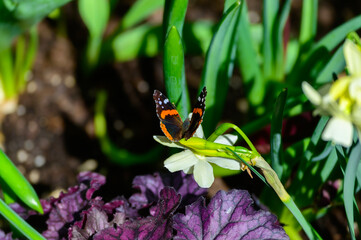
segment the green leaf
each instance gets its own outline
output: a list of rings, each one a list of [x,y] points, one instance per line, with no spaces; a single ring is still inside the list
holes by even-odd
[[[29,29],[38,22],[55,9],[61,6],[70,1],[71,0],[24,0],[20,1],[16,1],[16,3],[11,1],[0,1],[0,52],[4,49],[10,47],[11,44],[14,38]],[[8,4],[13,3],[15,4]]]
[[[30,208],[40,213],[43,213],[43,210],[37,195],[33,188],[12,162],[5,154],[1,149],[0,151],[0,173],[1,183],[5,183],[8,187],[8,189],[11,189],[16,196],[24,203]]]
[[[333,79],[332,74],[335,73],[337,74],[342,72],[344,69],[346,64],[343,52],[343,45],[341,45],[333,55],[332,57],[325,66],[320,72],[315,81],[315,84],[320,84],[320,85],[331,82]]]
[[[186,12],[187,10],[188,0],[167,0],[165,4],[163,20],[164,32],[164,37],[165,39],[167,35],[173,26],[177,29],[180,36],[182,39],[183,28]]]
[[[108,22],[110,11],[110,9],[109,0],[79,0],[78,3],[79,12],[81,17],[88,29],[92,37],[101,36],[102,36],[103,32],[104,32]]]
[[[246,91],[245,91],[248,96],[249,103],[254,106],[261,103],[265,93],[265,84],[264,79],[262,74],[257,56],[257,52],[254,46],[253,42],[254,40],[251,34],[251,29],[248,17],[247,5],[245,1],[244,3],[241,15],[241,19],[239,25],[239,30],[242,34],[239,35],[239,40],[237,48],[237,57],[244,84],[245,84]]]
[[[23,219],[18,215],[8,206],[4,203],[2,199],[0,199],[0,214],[13,226],[28,239],[37,240],[45,240],[45,238],[38,232],[34,229]]]
[[[156,11],[160,9],[164,6],[164,0],[137,0],[132,6],[128,12],[127,12],[122,21],[122,30],[127,29],[133,26],[142,21],[148,17]]]
[[[299,40],[302,51],[301,53],[302,55],[302,52],[306,52],[311,46],[313,42],[316,35],[317,27],[317,19],[318,1],[316,0],[304,0],[303,2],[302,11],[301,24],[300,35]]]
[[[352,19],[338,27],[329,33],[324,37],[316,44],[314,45],[304,58],[300,59],[299,57],[297,64],[296,62],[295,67],[290,74],[289,79],[294,84],[298,84],[305,79],[312,83],[316,79],[320,73],[332,58],[332,52],[346,37],[349,32],[357,30],[361,27],[361,15]]]
[[[357,239],[355,238],[354,219],[354,214],[359,214],[359,212],[354,212],[354,194],[356,176],[356,172],[361,159],[361,144],[359,143],[355,145],[351,151],[350,157],[346,167],[344,178],[344,187],[343,189],[344,203],[347,219],[349,228],[352,238],[353,239]]]
[[[233,71],[234,62],[238,31],[238,24],[240,19],[241,9],[241,3],[238,1],[229,8],[223,16],[218,26],[207,53],[205,65],[203,70],[201,87],[206,86],[208,94],[207,95],[206,102],[207,110],[204,118],[203,125],[206,136],[210,134],[220,119],[228,89],[228,83]]]
[[[263,38],[264,36],[262,49],[263,51],[263,74],[265,79],[270,79],[272,75],[274,70],[273,68],[274,64],[273,59],[274,54],[273,51],[273,46],[274,46],[272,34],[273,34],[276,20],[277,14],[279,7],[279,1],[277,0],[264,0],[263,3]]]
[[[275,31],[273,34],[273,41],[274,61],[273,72],[274,70],[273,80],[283,80],[284,76],[285,65],[284,61],[284,32],[287,19],[288,19],[291,6],[291,0],[286,0],[283,5],[280,15],[276,20],[273,27],[273,31]]]
[[[271,150],[271,155],[272,167],[277,174],[280,179],[282,179],[283,169],[283,158],[282,137],[282,133],[283,113],[287,96],[287,89],[284,89],[279,95],[276,101],[273,113],[271,125],[271,138],[270,142]]]
[[[187,118],[190,108],[189,96],[186,82],[185,77],[184,54],[183,45],[182,40],[176,27],[174,25],[170,30],[165,42],[164,51],[164,56],[163,60],[164,64],[164,76],[166,89],[168,98],[175,104],[180,115],[182,119]]]

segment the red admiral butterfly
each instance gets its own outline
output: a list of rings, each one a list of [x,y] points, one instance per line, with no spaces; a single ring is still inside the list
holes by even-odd
[[[160,120],[160,125],[161,129],[167,138],[171,141],[178,141],[183,138],[188,139],[192,137],[203,120],[203,116],[205,111],[205,100],[207,92],[205,86],[201,92],[193,109],[192,116],[191,120],[187,119],[183,122],[178,112],[175,107],[164,94],[157,90],[154,91],[153,98],[156,104],[156,111],[157,115]]]

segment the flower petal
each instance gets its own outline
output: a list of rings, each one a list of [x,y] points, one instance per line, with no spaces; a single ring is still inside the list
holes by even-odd
[[[341,118],[333,117],[328,122],[322,134],[322,139],[325,141],[332,141],[336,144],[339,144],[345,147],[350,147],[352,143],[353,135],[353,126],[351,122]]]
[[[346,39],[343,49],[344,53],[344,55],[347,67],[350,74],[350,75],[354,75],[357,74],[357,75],[361,74],[361,52],[360,47],[359,47],[349,39]]]
[[[170,147],[185,149],[185,147],[179,143],[178,142],[174,142],[170,141],[167,137],[163,136],[158,136],[154,135],[153,138],[156,141],[161,144],[165,146]]]
[[[193,136],[194,137],[196,137],[204,139],[204,134],[203,130],[202,125],[199,125],[199,126]]]
[[[206,161],[200,159],[196,165],[194,165],[194,169],[193,173],[195,181],[197,182],[199,186],[204,188],[208,188],[213,184],[214,180],[213,169],[211,165]]]
[[[233,146],[236,142],[238,138],[238,136],[237,135],[229,134],[224,134],[226,135],[221,135],[218,137],[217,138],[214,142],[217,143]]]
[[[304,81],[302,83],[302,89],[304,93],[307,97],[313,104],[317,106],[321,104],[322,100],[322,98],[320,94],[308,83]]]
[[[215,164],[223,168],[234,170],[240,170],[240,163],[238,161],[230,159],[218,157],[206,157],[207,161]]]
[[[197,157],[189,150],[186,150],[179,153],[174,154],[164,161],[164,166],[171,172],[179,171],[182,170],[186,170],[197,163],[199,161]]]

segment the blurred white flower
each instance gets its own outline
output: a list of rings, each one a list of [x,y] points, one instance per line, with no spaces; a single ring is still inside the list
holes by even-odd
[[[343,50],[347,68],[349,73],[349,75],[340,78],[331,84],[324,86],[317,92],[311,85],[306,82],[301,83],[303,91],[308,98],[316,107],[315,114],[331,116],[331,117],[322,134],[322,139],[326,141],[332,141],[345,147],[351,146],[353,137],[353,126],[356,127],[359,137],[361,136],[361,48],[350,40],[346,39]]]

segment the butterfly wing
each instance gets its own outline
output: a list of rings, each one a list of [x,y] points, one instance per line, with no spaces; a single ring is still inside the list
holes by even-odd
[[[206,87],[204,87],[201,92],[198,98],[194,108],[193,107],[192,117],[190,121],[188,129],[185,131],[184,136],[187,140],[188,139],[193,136],[199,126],[203,120],[203,116],[205,111],[205,101],[207,93]]]
[[[164,94],[157,90],[155,90],[153,96],[156,106],[156,111],[157,115],[160,120],[160,125],[161,129],[167,138],[171,141],[179,141],[182,137],[182,127],[183,123],[178,112],[174,106]]]

